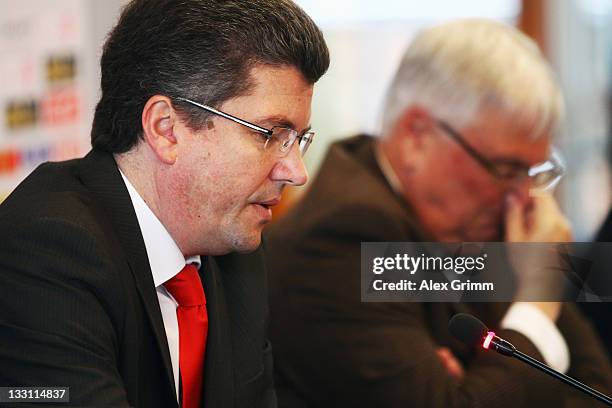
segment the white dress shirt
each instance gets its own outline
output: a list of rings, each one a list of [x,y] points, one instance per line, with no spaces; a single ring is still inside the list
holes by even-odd
[[[163,285],[167,281],[179,273],[186,264],[195,263],[199,270],[201,263],[200,255],[186,259],[169,233],[139,194],[124,174],[120,171],[121,175],[128,190],[138,221],[143,237],[160,307],[168,343],[178,402],[179,382],[179,333],[176,309],[179,305]]]
[[[547,364],[555,370],[565,373],[569,368],[570,362],[568,346],[555,324],[539,309],[535,306],[527,303],[515,303],[512,304],[501,322],[500,328],[513,330],[522,334],[530,340],[538,350]],[[379,166],[385,177],[395,192],[401,195],[402,190],[402,186],[396,174],[383,152],[375,147],[375,156]]]

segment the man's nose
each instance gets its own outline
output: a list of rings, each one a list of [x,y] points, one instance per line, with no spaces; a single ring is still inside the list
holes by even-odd
[[[278,161],[272,171],[271,175],[272,181],[280,181],[290,185],[299,186],[304,185],[308,179],[308,174],[301,154],[298,145],[295,144],[287,155]]]

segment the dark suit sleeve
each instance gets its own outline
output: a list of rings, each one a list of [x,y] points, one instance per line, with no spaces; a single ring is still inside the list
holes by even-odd
[[[567,374],[575,378],[589,386],[607,395],[612,395],[612,367],[600,341],[593,328],[584,318],[573,304],[564,304],[557,324],[570,349],[570,369]],[[579,392],[568,388],[568,400],[567,407],[577,407],[604,406],[604,404],[599,404],[592,399]]]
[[[449,376],[436,355],[436,349],[440,346],[429,329],[433,324],[440,326],[448,322],[430,322],[423,303],[361,303],[360,298],[360,241],[404,241],[406,234],[394,220],[380,216],[377,212],[351,207],[322,218],[295,240],[291,238],[296,231],[271,230],[269,235],[272,332],[278,375],[279,406],[283,406],[280,396],[285,394],[285,388],[290,388],[311,406],[360,407],[490,407],[561,406],[563,397],[558,385],[544,375],[512,359],[484,352],[471,359],[462,382],[457,382]],[[517,346],[538,359],[542,358],[532,344],[519,333],[503,330],[498,333],[505,336]]]
[[[112,289],[112,268],[92,237],[85,229],[68,221],[48,218],[9,223],[5,218],[0,224],[2,231],[0,248],[0,386],[68,386],[71,404],[90,406],[128,406],[126,393],[117,369],[118,342],[113,323],[109,309],[121,305],[122,300],[111,296],[117,288]]]

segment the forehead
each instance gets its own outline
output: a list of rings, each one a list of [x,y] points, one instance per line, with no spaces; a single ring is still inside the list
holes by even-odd
[[[256,123],[269,124],[265,122],[284,121],[290,122],[300,129],[306,128],[310,119],[313,85],[307,82],[296,68],[287,66],[275,67],[263,65],[256,65],[250,70],[249,77],[253,85],[247,94],[233,98],[222,104],[222,109],[238,116],[242,116]]]

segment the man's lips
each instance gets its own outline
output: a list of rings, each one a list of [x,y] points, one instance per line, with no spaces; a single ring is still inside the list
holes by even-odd
[[[260,205],[266,208],[270,208],[276,205],[280,202],[281,198],[279,197],[275,197],[264,201],[258,201],[251,203],[254,204]]]
[[[269,199],[258,201],[254,201],[249,204],[253,205],[255,209],[256,208],[261,218],[267,221],[271,220],[272,216],[272,207],[276,205],[280,202],[280,197],[275,197]]]
[[[265,222],[269,222],[272,218],[272,207],[280,202],[280,197],[274,197],[274,198],[258,201],[252,201],[248,204],[252,205],[259,217]]]

